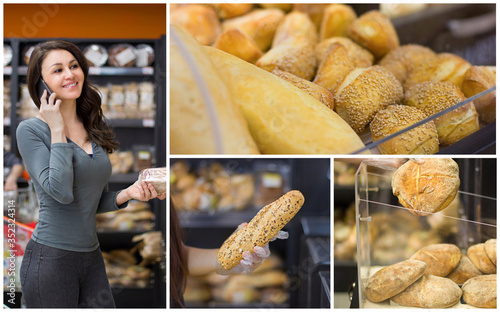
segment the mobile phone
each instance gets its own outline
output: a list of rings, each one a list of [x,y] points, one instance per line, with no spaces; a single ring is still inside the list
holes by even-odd
[[[40,78],[37,84],[37,95],[39,100],[42,97],[44,89],[45,90],[47,90],[47,100],[52,93],[50,89],[49,89],[47,85],[42,78]]]

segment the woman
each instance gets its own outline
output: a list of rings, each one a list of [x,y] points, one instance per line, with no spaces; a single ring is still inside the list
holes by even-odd
[[[40,204],[39,221],[26,248],[21,268],[21,283],[24,300],[28,308],[71,307],[115,307],[96,233],[96,213],[112,211],[126,207],[129,200],[147,201],[153,198],[165,199],[166,194],[158,195],[152,186],[138,181],[124,190],[113,192],[107,191],[107,183],[111,174],[111,166],[108,155],[118,147],[114,134],[104,121],[99,93],[88,81],[88,65],[83,54],[76,45],[63,41],[50,41],[37,45],[30,58],[27,76],[29,93],[40,112],[37,116],[21,122],[16,131],[19,150],[35,188]],[[52,93],[49,97],[46,90],[39,99],[36,88],[39,79],[43,79]]]

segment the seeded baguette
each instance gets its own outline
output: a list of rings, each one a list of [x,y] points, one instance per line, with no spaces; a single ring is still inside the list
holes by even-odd
[[[263,207],[257,214],[248,224],[248,225],[232,234],[222,245],[218,253],[217,259],[222,268],[226,270],[230,270],[236,266],[242,259],[242,253],[245,251],[253,252],[253,248],[257,246],[263,247],[292,219],[302,206],[304,202],[304,198],[300,191],[293,190],[287,193],[274,202]]]

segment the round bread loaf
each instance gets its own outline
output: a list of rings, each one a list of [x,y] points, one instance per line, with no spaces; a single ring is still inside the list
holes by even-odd
[[[443,210],[452,202],[456,195],[460,185],[459,172],[459,168],[456,162],[450,158],[426,158],[419,162],[411,160],[407,162],[397,169],[392,178],[392,186],[393,194],[398,197],[400,203],[413,214],[422,216],[434,213]]]
[[[404,86],[408,77],[423,63],[433,59],[437,57],[437,54],[429,48],[415,44],[408,44],[396,48],[387,53],[377,64],[383,66],[393,73],[402,84]]]
[[[450,279],[431,275],[423,275],[422,277],[403,291],[395,296],[391,298],[392,301],[403,306],[409,306],[423,308],[433,308],[437,309],[450,307],[460,302],[462,291],[458,285]]]
[[[466,99],[459,87],[449,82],[425,82],[413,86],[405,92],[404,104],[415,107],[423,111],[427,117],[431,116]],[[438,132],[438,137],[441,144],[445,146],[450,145],[462,139],[478,130],[479,126],[478,116],[473,103],[471,102],[433,120]]]
[[[477,269],[476,267],[467,256],[462,254],[459,262],[455,269],[454,269],[446,277],[454,281],[457,285],[461,285],[470,278],[482,275],[482,272]]]
[[[485,66],[472,66],[465,72],[462,86],[462,90],[467,99],[496,85],[496,74]],[[473,101],[480,119],[487,123],[493,123],[496,119],[496,91],[493,91]]]
[[[468,256],[472,262],[479,270],[485,274],[496,274],[496,265],[491,261],[486,253],[485,246],[484,242],[479,244],[473,245],[468,248],[467,253]]]
[[[425,262],[413,260],[407,260],[386,267],[371,275],[366,284],[365,295],[369,301],[376,302],[380,302],[390,298],[399,293],[412,284],[422,276],[427,266]]]
[[[396,31],[392,23],[389,18],[376,9],[365,13],[355,20],[348,29],[348,35],[355,41],[370,51],[374,55],[376,59],[380,59],[391,50],[397,48],[399,45],[399,39]]]
[[[461,253],[459,249],[456,245],[450,244],[433,244],[422,248],[418,250],[415,254],[410,257],[410,260],[419,260],[427,263],[427,268],[424,274],[445,277],[452,271],[456,268],[460,261]]]
[[[433,154],[439,151],[439,143],[437,131],[433,122],[429,122],[423,125],[405,132],[397,137],[382,143],[378,145],[378,149],[384,154]],[[399,131],[427,117],[418,109],[410,106],[402,105],[389,105],[388,107],[378,112],[370,124],[370,129],[373,141],[375,142],[381,139]]]
[[[463,295],[463,299],[466,303],[475,307],[482,308],[497,308],[497,281],[496,274],[491,275],[484,275],[475,277],[468,280],[464,283],[462,287]]]
[[[368,67],[373,65],[374,61],[374,56],[367,50],[359,45],[349,38],[345,37],[332,37],[321,41],[316,45],[315,49],[315,53],[316,59],[318,64],[322,62],[326,55],[330,46],[335,43],[341,44],[347,49],[349,57],[357,67]]]
[[[381,66],[376,65],[368,68],[358,68],[350,72],[338,87],[334,95],[336,112],[357,132],[362,132],[371,121],[377,112],[392,104],[400,104],[403,97],[403,90],[401,85],[391,72]]]
[[[490,239],[485,242],[485,251],[488,257],[492,263],[496,266],[497,264],[497,258],[496,243],[496,239]]]

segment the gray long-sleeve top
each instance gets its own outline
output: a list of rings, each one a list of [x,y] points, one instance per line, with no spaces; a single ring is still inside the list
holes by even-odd
[[[67,250],[88,252],[96,249],[99,245],[96,230],[96,213],[113,211],[126,207],[127,203],[117,207],[116,200],[117,192],[107,191],[107,184],[111,174],[111,164],[107,152],[99,145],[92,142],[93,152],[90,156],[80,147],[68,139],[68,143],[57,143],[51,144],[51,135],[49,126],[43,121],[37,118],[31,118],[20,123],[16,131],[18,148],[23,159],[39,200],[40,207],[39,220],[32,235],[32,239],[37,242],[48,246]]]

